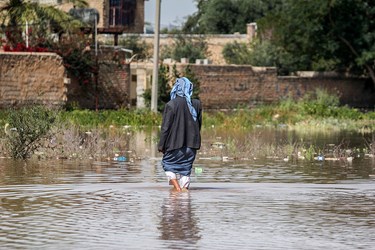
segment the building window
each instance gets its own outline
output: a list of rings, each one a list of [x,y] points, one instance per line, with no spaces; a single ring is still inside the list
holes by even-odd
[[[137,0],[110,0],[109,11],[109,25],[110,27],[123,26],[130,26],[134,25],[135,21],[136,1]]]

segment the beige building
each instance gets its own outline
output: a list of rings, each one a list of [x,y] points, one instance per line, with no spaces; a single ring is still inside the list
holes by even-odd
[[[144,29],[144,0],[87,0],[89,6],[85,12],[89,13],[95,9],[99,16],[98,29],[99,33],[113,34],[132,33],[143,33]],[[61,0],[33,0],[41,4],[45,4],[54,5],[63,10],[67,12],[75,11],[73,10],[75,9],[79,10],[71,3],[64,3],[67,1]]]

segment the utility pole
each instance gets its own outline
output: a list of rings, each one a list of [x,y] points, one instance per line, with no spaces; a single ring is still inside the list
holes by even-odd
[[[28,22],[26,19],[26,28],[25,32],[26,40],[26,48],[30,47],[29,46],[29,33]]]
[[[160,21],[160,6],[161,0],[156,0],[155,24],[154,31],[154,49],[153,64],[154,62],[153,73],[152,89],[151,98],[151,111],[156,112],[157,112],[157,108],[158,90],[158,75],[159,63],[158,65],[159,57],[159,41]]]
[[[98,111],[98,107],[99,103],[98,99],[98,78],[99,72],[98,74],[99,69],[98,62],[98,41],[97,34],[98,36],[97,29],[97,13],[95,13],[94,24],[94,30],[95,54],[95,68],[96,68],[94,73],[95,83],[95,110]]]

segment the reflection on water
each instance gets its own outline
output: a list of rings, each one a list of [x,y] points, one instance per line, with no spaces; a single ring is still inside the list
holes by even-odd
[[[223,161],[222,158],[207,158],[203,153],[198,156],[192,176],[191,191],[179,193],[171,192],[160,164],[161,155],[153,151],[152,140],[145,140],[129,149],[141,156],[138,160],[123,162],[109,161],[39,161],[17,162],[7,159],[0,159],[0,249],[186,249],[373,249],[373,236],[375,232],[375,182],[374,165],[371,159],[358,158],[350,162],[285,161],[274,158]],[[273,139],[281,137],[275,132]]]
[[[159,229],[161,232],[161,239],[169,241],[181,241],[184,243],[182,244],[177,243],[177,245],[173,242],[171,243],[171,247],[176,247],[181,249],[186,245],[191,247],[201,238],[199,234],[198,222],[196,217],[192,210],[190,192],[185,192],[179,193],[171,191],[169,197],[165,198],[162,207],[161,221],[160,224]]]

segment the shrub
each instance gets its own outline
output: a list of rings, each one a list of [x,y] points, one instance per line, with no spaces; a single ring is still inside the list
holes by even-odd
[[[255,40],[251,44],[243,43],[235,41],[233,43],[229,43],[224,46],[222,53],[225,60],[228,64],[247,64],[255,66],[262,66],[266,67],[275,66],[277,61],[276,49],[269,41],[265,41]]]
[[[250,56],[251,52],[249,47],[248,44],[235,41],[233,43],[229,43],[224,46],[222,53],[226,63],[231,64],[251,64],[250,61]]]
[[[25,159],[31,156],[41,145],[42,139],[47,137],[51,128],[55,121],[55,113],[46,107],[40,106],[35,106],[27,108],[25,107],[18,110],[9,111],[8,122],[6,126],[6,147],[10,156],[15,159]]]
[[[328,93],[328,91],[321,89],[317,89],[316,88],[315,93],[306,95],[302,101],[301,102],[302,112],[309,115],[314,115],[324,117],[332,116],[335,117],[337,116],[339,104],[339,96]]]
[[[174,59],[174,60],[178,61],[182,58],[188,58],[190,62],[194,63],[196,59],[203,59],[209,56],[208,50],[208,46],[204,36],[195,37],[187,35],[178,34],[174,40],[174,44],[171,46],[163,49],[161,53],[161,59],[170,58]]]
[[[123,46],[127,49],[129,49],[133,51],[133,55],[135,55],[136,53],[137,57],[135,58],[143,60],[148,58],[151,56],[149,52],[150,48],[150,47],[145,41],[141,41],[140,36],[138,35],[130,35],[123,39],[119,40],[119,45]]]

